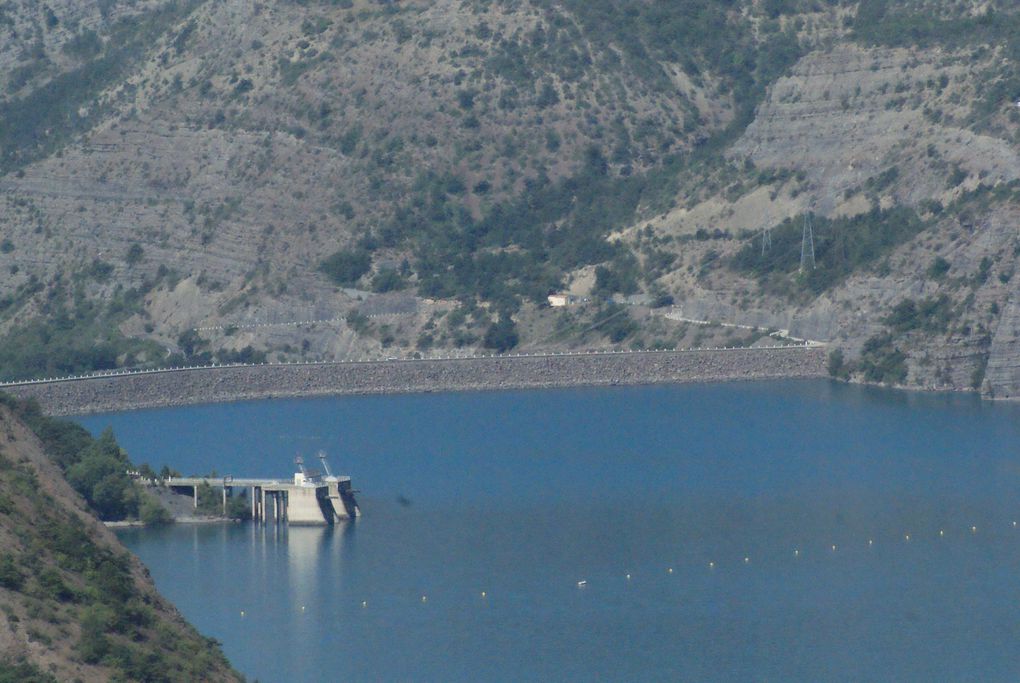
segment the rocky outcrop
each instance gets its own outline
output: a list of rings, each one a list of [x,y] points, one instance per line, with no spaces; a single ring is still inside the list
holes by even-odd
[[[984,389],[989,395],[998,398],[1014,398],[1020,396],[1020,291],[1015,288],[1002,314],[991,344],[985,376]]]
[[[831,49],[811,52],[771,87],[769,97],[730,154],[736,157],[752,159],[759,167],[795,169],[806,173],[811,188],[800,196],[802,209],[810,208],[821,213],[854,212],[850,206],[841,206],[845,193],[852,194],[866,186],[868,179],[896,166],[899,182],[889,188],[900,202],[914,204],[933,198],[946,200],[953,194],[946,184],[947,164],[959,166],[975,181],[979,175],[987,185],[1020,177],[1020,154],[994,137],[976,134],[952,122],[956,116],[963,120],[970,110],[961,103],[973,99],[972,72],[978,64],[971,53],[948,53],[939,49],[869,48],[844,43]]]
[[[5,386],[3,390],[23,398],[34,398],[49,414],[60,415],[215,402],[283,397],[502,389],[571,386],[630,385],[679,382],[819,377],[826,375],[824,347],[796,347],[500,357],[434,360],[235,366],[157,372]]]

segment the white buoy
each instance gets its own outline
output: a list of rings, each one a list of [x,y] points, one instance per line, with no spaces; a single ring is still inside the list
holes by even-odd
[[[744,558],[744,563],[747,564],[750,562],[750,558],[746,556]]]
[[[942,537],[944,536],[944,530],[939,529],[939,536]]]
[[[362,601],[361,606],[363,608],[367,608],[367,604],[368,605],[367,601]]]
[[[306,609],[306,606],[304,605],[301,606],[301,610],[303,613]]]
[[[710,561],[709,564],[709,568],[713,570],[715,565],[714,562]]]
[[[487,596],[487,593],[484,591],[481,592],[481,597],[484,598],[488,597]]]
[[[868,542],[869,547],[873,545],[873,540],[871,539],[869,539]]]
[[[421,601],[422,603],[426,603],[427,601],[427,596],[423,595],[422,594]]]
[[[587,584],[587,580],[581,580],[577,582],[577,587],[580,588],[585,588]]]
[[[799,549],[795,549],[794,554],[795,556],[799,557],[800,552]]]
[[[667,571],[668,574],[672,574],[674,570],[673,569],[671,566]]]
[[[626,574],[626,578],[628,581],[631,580],[631,574],[627,573],[629,574]]]
[[[905,541],[909,542],[910,540],[910,534],[905,534]]]
[[[243,619],[245,616],[245,611],[243,610],[240,611],[240,615]]]
[[[834,543],[831,547],[831,548],[833,552],[836,551],[837,547]]]
[[[976,533],[977,529],[977,527],[976,526],[972,526],[971,529],[972,533]]]

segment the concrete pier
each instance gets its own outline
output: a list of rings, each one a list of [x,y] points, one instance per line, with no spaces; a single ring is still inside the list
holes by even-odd
[[[294,475],[293,481],[273,479],[237,478],[172,477],[164,481],[167,487],[182,492],[189,492],[193,495],[194,507],[198,507],[198,488],[204,484],[222,490],[222,503],[224,514],[227,508],[227,501],[234,489],[246,490],[250,499],[252,519],[256,521],[305,525],[325,525],[358,516],[360,512],[355,499],[350,476],[334,476],[306,475],[300,472]],[[267,497],[271,501],[272,511],[267,506]]]

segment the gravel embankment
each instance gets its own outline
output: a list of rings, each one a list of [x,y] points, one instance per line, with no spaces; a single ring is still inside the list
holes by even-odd
[[[775,348],[732,349],[528,356],[506,356],[486,358],[234,366],[112,376],[1,386],[0,390],[25,398],[36,398],[48,414],[64,415],[278,397],[451,391],[615,385],[816,377],[826,376],[826,349],[815,347]]]

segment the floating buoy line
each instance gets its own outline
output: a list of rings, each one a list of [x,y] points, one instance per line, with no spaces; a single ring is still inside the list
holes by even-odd
[[[833,543],[826,544],[821,552],[812,555],[815,557],[849,556],[849,552],[840,552],[845,549],[851,552],[854,548],[871,549],[877,544],[875,538],[869,538],[859,546],[845,542],[841,544]],[[752,554],[738,554],[731,560],[719,564],[716,559],[703,560],[701,566],[712,572],[718,568],[727,567],[752,567]],[[898,543],[902,545],[909,544],[923,537],[911,532],[903,532],[887,543],[879,544],[887,549]],[[785,557],[801,558],[813,554],[806,552],[803,545],[791,547]],[[630,571],[621,571],[618,575],[626,583],[632,583],[641,578]],[[976,524],[965,528],[969,533],[960,534],[956,538],[970,537],[978,534],[979,528]],[[575,584],[577,590],[588,589],[590,585],[588,578],[578,578]],[[946,528],[940,528],[930,537],[935,541],[947,538]],[[676,572],[675,565],[664,565],[661,571],[664,576],[673,576]],[[486,601],[491,596],[488,590],[475,591],[475,595]],[[421,605],[428,605],[430,601],[428,594],[420,594],[418,600]],[[362,609],[367,610],[370,604],[369,599],[358,600]],[[306,613],[306,604],[295,605],[298,612]],[[239,610],[240,619],[245,619],[248,615],[248,610]],[[1019,531],[1017,521],[1012,521],[1010,527]],[[696,564],[690,566],[691,571],[696,571]],[[764,563],[764,566],[774,566],[774,563]]]

